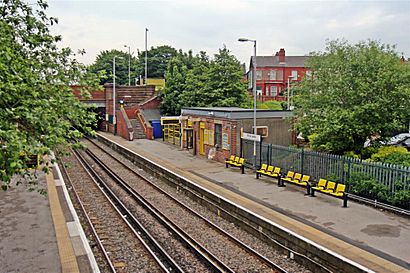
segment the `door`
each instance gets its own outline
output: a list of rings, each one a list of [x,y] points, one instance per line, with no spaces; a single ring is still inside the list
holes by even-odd
[[[205,126],[204,122],[200,122],[199,140],[199,153],[200,155],[204,155],[205,154],[204,143],[204,134]]]

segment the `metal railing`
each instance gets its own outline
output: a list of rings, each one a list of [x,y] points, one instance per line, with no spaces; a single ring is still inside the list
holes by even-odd
[[[397,189],[410,190],[410,167],[377,162],[370,162],[348,157],[311,151],[306,151],[302,149],[262,143],[262,145],[257,145],[257,167],[264,163],[280,167],[283,173],[289,171],[293,171],[309,175],[311,176],[311,180],[317,181],[321,178],[328,179],[343,183],[348,182],[352,174],[360,174],[364,176],[372,178],[388,188],[391,193],[394,193]],[[252,162],[253,154],[253,141],[242,140],[243,145],[242,149],[243,155],[247,162]]]

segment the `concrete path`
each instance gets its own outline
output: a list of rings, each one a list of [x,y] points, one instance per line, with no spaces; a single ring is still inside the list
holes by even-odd
[[[104,136],[114,140],[122,145],[135,151],[151,155],[163,161],[168,162],[181,169],[192,173],[245,196],[272,209],[311,226],[326,233],[404,267],[410,270],[410,219],[360,204],[352,202],[348,202],[348,208],[342,208],[342,200],[320,194],[315,197],[305,196],[305,189],[292,185],[282,188],[277,187],[277,181],[267,177],[257,180],[251,170],[246,170],[245,174],[241,175],[239,169],[226,169],[224,164],[209,160],[204,157],[194,156],[187,151],[158,140],[154,141],[142,139],[131,142],[110,134],[100,133]]]

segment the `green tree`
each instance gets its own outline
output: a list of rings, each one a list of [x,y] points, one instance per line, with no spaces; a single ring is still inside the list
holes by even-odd
[[[164,90],[160,93],[161,101],[161,112],[168,115],[179,115],[180,110],[184,103],[179,98],[185,88],[186,77],[187,73],[187,68],[182,57],[182,55],[178,55],[171,60],[168,65],[168,69],[165,75],[166,84]]]
[[[410,66],[399,61],[399,57],[394,48],[374,41],[361,42],[352,46],[345,41],[328,41],[325,52],[313,53],[308,64],[312,72],[312,76],[304,79],[296,89],[296,120],[296,128],[309,138],[314,149],[338,153],[346,151],[354,151],[359,154],[362,149],[366,139],[382,139],[389,136],[394,130],[399,130],[408,125],[410,118]]]
[[[193,57],[189,54],[184,54],[181,52],[170,62],[166,76],[166,85],[162,95],[162,103],[161,105],[163,113],[173,115],[179,115],[182,107],[211,107],[216,106],[225,107],[246,107],[250,105],[250,99],[246,90],[246,83],[243,78],[240,62],[225,47],[215,54],[213,61],[208,57],[205,52],[201,52],[197,56]]]
[[[207,98],[206,102],[209,106],[234,107],[247,106],[249,103],[249,96],[247,92],[247,85],[244,79],[241,64],[231,52],[224,46],[214,57],[211,63],[208,80],[206,96]]]
[[[13,175],[23,171],[28,154],[46,154],[59,145],[68,145],[69,141],[82,136],[82,132],[91,133],[91,126],[95,121],[95,116],[87,107],[75,98],[69,85],[74,83],[92,88],[97,87],[98,79],[93,75],[85,73],[85,67],[72,58],[73,54],[69,48],[58,49],[57,44],[62,37],[50,35],[49,26],[57,23],[57,19],[47,16],[45,12],[47,5],[44,1],[39,0],[36,5],[30,5],[18,0],[2,0],[0,5],[0,67],[0,180],[3,188],[7,188]]]
[[[116,61],[116,84],[124,85],[128,85],[129,80],[128,71],[129,59],[129,53],[113,49],[100,52],[96,58],[95,62],[89,66],[88,70],[93,73],[97,74],[103,72],[106,77],[100,77],[100,84],[111,83],[113,82],[113,60],[114,56],[117,56]],[[131,85],[135,85],[135,79],[139,77],[137,70],[137,58],[131,56],[130,74],[131,76]]]
[[[177,50],[167,45],[162,45],[164,46],[153,47],[149,50],[147,50],[147,78],[164,78],[168,66],[168,62],[174,57],[178,54]],[[143,78],[145,75],[145,51],[140,51],[142,52],[138,52],[138,62],[137,66],[138,76],[141,75]]]

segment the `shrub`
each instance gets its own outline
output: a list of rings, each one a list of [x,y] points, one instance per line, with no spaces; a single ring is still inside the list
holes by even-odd
[[[376,153],[373,154],[370,158],[371,160],[379,162],[389,163],[394,164],[398,164],[402,165],[406,163],[410,166],[410,152],[407,151],[406,148],[402,147],[392,146],[383,146],[378,149]]]

